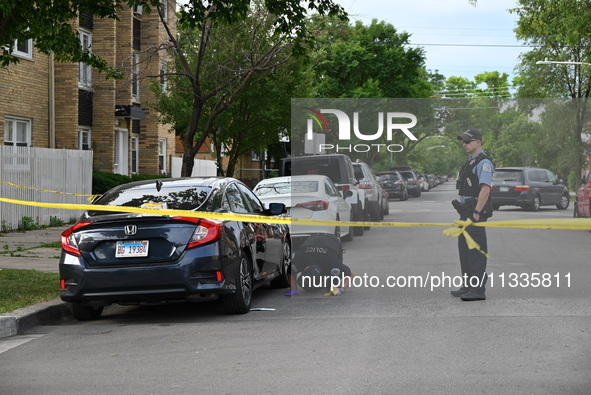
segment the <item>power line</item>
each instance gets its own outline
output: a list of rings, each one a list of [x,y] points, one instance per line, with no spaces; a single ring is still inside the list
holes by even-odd
[[[433,43],[410,43],[406,45],[419,46],[433,46],[456,47],[488,47],[511,48],[537,48],[542,46],[536,45],[523,45],[501,44],[455,44]]]

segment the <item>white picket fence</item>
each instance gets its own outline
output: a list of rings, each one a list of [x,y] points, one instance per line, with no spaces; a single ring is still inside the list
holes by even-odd
[[[24,201],[30,201],[52,203],[87,204],[88,196],[75,196],[70,194],[92,194],[92,164],[93,160],[92,151],[23,147],[0,146],[0,197]],[[76,210],[34,207],[25,205],[0,202],[0,231],[15,230],[21,227],[23,220],[31,221],[40,225],[49,225],[52,216],[66,223],[80,216],[82,211]],[[60,194],[55,192],[61,192],[69,194]],[[6,184],[7,182],[18,186]]]

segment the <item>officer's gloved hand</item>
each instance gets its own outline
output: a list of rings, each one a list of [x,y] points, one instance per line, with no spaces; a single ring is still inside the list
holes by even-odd
[[[289,296],[292,297],[290,296],[300,295],[300,293],[297,289],[293,289],[283,295],[288,296]]]

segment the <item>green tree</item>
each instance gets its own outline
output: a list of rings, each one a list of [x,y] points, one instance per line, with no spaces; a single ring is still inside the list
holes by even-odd
[[[248,85],[239,94],[236,99],[218,119],[212,137],[216,149],[218,168],[222,170],[221,175],[233,176],[240,157],[253,151],[260,153],[277,143],[281,137],[286,136],[290,127],[291,109],[291,97],[303,97],[310,93],[311,88],[306,82],[306,71],[302,62],[296,58],[291,58],[286,64],[268,73],[262,73],[252,79]],[[224,154],[228,159],[228,166],[224,170],[222,163],[221,148],[224,147]],[[276,157],[284,157],[283,153],[275,151]]]
[[[409,47],[410,33],[398,32],[394,26],[383,21],[372,20],[369,26],[359,21],[352,25],[344,21],[325,18],[314,18],[313,25],[318,32],[317,37],[318,47],[313,53],[311,67],[316,77],[317,97],[334,98],[356,97],[363,98],[405,98],[428,97],[434,92],[428,81],[428,76],[424,67],[425,54],[423,49]]]
[[[191,174],[195,156],[203,143],[217,131],[217,118],[237,100],[241,91],[245,89],[257,74],[269,72],[285,64],[292,56],[303,54],[306,47],[314,41],[307,24],[308,12],[313,11],[341,18],[347,18],[343,9],[331,0],[321,0],[307,3],[299,0],[262,0],[254,2],[243,0],[229,2],[214,0],[210,2],[191,1],[179,11],[178,27],[179,39],[168,32],[172,52],[175,58],[175,64],[171,73],[175,76],[172,80],[175,85],[189,93],[189,103],[182,101],[179,106],[190,111],[185,119],[178,119],[176,109],[164,115],[172,122],[176,131],[180,133],[184,149],[181,175],[186,176]],[[175,107],[174,101],[158,107],[160,111],[166,112],[168,108]]]
[[[521,55],[519,68],[520,74],[518,97],[572,98],[572,104],[563,103],[563,114],[570,114],[573,118],[573,122],[565,122],[559,126],[560,133],[567,133],[570,145],[562,147],[552,143],[553,150],[545,150],[546,154],[555,159],[552,168],[562,168],[569,167],[575,171],[578,179],[584,166],[586,148],[582,138],[588,118],[588,101],[591,90],[591,65],[585,64],[591,62],[591,0],[519,0],[516,8],[510,11],[519,16],[516,32],[518,38],[534,48]],[[544,128],[546,135],[541,140],[555,141],[557,137],[557,129]],[[570,63],[549,65],[536,63],[545,59]],[[575,105],[576,110],[572,112],[571,105]]]

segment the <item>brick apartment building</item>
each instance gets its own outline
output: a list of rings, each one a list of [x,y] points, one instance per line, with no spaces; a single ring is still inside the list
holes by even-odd
[[[136,174],[170,174],[171,157],[175,152],[175,135],[168,132],[169,126],[158,123],[157,116],[148,106],[155,99],[150,87],[155,79],[165,88],[166,80],[162,76],[167,60],[164,52],[155,50],[159,44],[169,41],[156,9],[149,14],[142,11],[141,7],[119,9],[119,20],[96,18],[91,14],[81,15],[73,24],[80,34],[81,44],[124,72],[126,77],[121,80],[107,79],[101,74],[84,64],[55,62],[51,57],[36,51],[31,42],[17,43],[15,54],[21,58],[20,63],[0,70],[0,124],[3,130],[0,134],[0,142],[5,145],[65,149],[93,150],[93,169],[127,175]],[[176,0],[162,0],[164,16],[173,29],[176,24]]]

